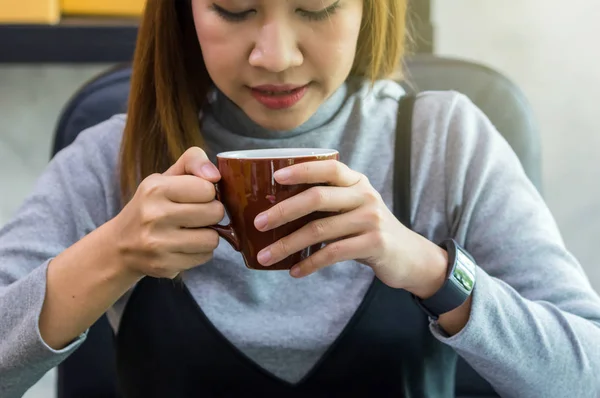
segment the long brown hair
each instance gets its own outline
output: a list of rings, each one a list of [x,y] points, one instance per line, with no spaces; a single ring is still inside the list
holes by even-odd
[[[123,204],[130,199],[140,181],[151,174],[164,171],[172,164],[191,146],[202,146],[202,137],[199,126],[199,114],[212,84],[204,63],[195,28],[190,0],[148,0],[139,30],[133,64],[133,69],[127,119],[121,148],[120,163],[120,179]],[[352,75],[363,76],[373,81],[387,77],[398,71],[405,48],[407,0],[364,0],[363,20],[357,45],[357,53],[352,71]]]

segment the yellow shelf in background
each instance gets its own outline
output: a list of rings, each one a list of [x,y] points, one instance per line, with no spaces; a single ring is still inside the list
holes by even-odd
[[[60,22],[60,7],[59,0],[0,0],[0,23],[18,24],[21,23],[25,24],[38,23],[54,24]]]
[[[142,14],[146,1],[144,0],[60,0],[60,7],[63,15],[94,15],[117,16],[138,16]],[[167,1],[176,1],[174,0],[164,0]]]

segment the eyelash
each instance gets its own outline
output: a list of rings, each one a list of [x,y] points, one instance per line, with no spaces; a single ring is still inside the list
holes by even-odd
[[[211,8],[222,18],[227,21],[232,22],[240,22],[244,20],[249,14],[255,12],[254,10],[250,10],[244,11],[240,13],[235,13],[227,10],[213,3]]]
[[[299,13],[310,21],[320,21],[324,20],[328,18],[336,12],[340,7],[340,0],[338,0],[330,6],[323,10],[316,12],[310,12],[302,10],[298,10]]]
[[[326,19],[335,13],[340,7],[340,0],[338,0],[333,4],[325,9],[317,12],[313,12],[302,10],[298,10],[298,13],[310,21],[321,21]],[[255,12],[255,10],[249,10],[237,13],[229,11],[213,3],[212,6],[213,10],[217,12],[221,18],[227,21],[232,22],[241,22],[246,19],[248,15]]]

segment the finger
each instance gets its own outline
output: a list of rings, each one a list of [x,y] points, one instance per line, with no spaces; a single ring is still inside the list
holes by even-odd
[[[190,254],[184,254],[176,253],[171,255],[173,263],[178,264],[181,268],[179,272],[184,271],[203,265],[212,260],[214,256],[212,252],[208,253]]]
[[[174,253],[170,253],[162,258],[162,259],[151,264],[145,271],[146,274],[152,277],[159,278],[166,278],[173,279],[179,275],[180,273],[206,263],[210,261],[213,257],[213,252],[207,252],[205,253],[190,254]]]
[[[186,229],[171,231],[166,239],[162,239],[155,244],[160,246],[161,254],[159,258],[149,259],[144,270],[145,274],[151,276],[159,278],[174,278],[181,272],[205,263],[212,259],[214,251],[218,246],[219,242],[219,237],[215,230],[205,229],[186,230]]]
[[[193,255],[199,255],[211,253],[219,246],[219,236],[217,232],[211,229],[207,228],[190,229],[182,228],[171,233],[165,239],[165,244],[169,253],[175,253]]]
[[[260,231],[267,231],[285,224],[317,211],[330,212],[343,212],[350,211],[362,205],[365,199],[363,194],[356,190],[338,187],[333,187],[320,186],[313,187],[301,193],[291,197],[260,214],[254,219],[255,227]]]
[[[194,175],[198,177],[203,178],[214,183],[218,182],[221,176],[217,168],[212,164],[203,150],[197,147],[190,147],[176,162],[163,174],[167,176],[184,175]]]
[[[344,164],[335,160],[324,160],[322,161],[317,161],[301,163],[281,169],[274,173],[275,180],[280,184],[285,185],[308,184],[317,184],[322,183],[336,186],[347,187],[352,186],[359,183],[364,176],[348,167]]]
[[[203,228],[217,224],[223,220],[225,214],[224,205],[220,202],[215,200],[209,203],[197,204],[167,204],[165,210],[167,214],[166,220],[172,225],[185,228]]]
[[[356,211],[313,221],[296,231],[273,244],[263,249],[258,255],[258,261],[265,266],[270,266],[308,247],[318,244],[337,240],[346,237],[361,234],[371,228],[371,220]]]
[[[203,178],[201,178],[191,175],[177,175],[165,179],[166,186],[165,189],[165,196],[171,201],[177,203],[208,203],[214,200],[216,195],[215,187],[213,183]]]
[[[372,256],[371,252],[374,245],[370,238],[371,234],[365,234],[335,242],[326,246],[293,267],[290,271],[291,276],[297,278],[305,277],[321,269],[334,264],[345,261],[368,258]]]

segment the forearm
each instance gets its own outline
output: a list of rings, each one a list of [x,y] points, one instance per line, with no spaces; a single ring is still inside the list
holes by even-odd
[[[46,294],[39,321],[40,333],[46,344],[55,349],[62,349],[86,330],[109,308],[140,279],[140,275],[128,271],[122,266],[109,222],[86,236],[54,259],[48,266]]]
[[[597,321],[591,314],[598,314],[598,302],[581,299],[570,302],[569,312],[545,301],[539,302],[526,299],[510,286],[478,269],[474,293],[461,306],[440,316],[433,330],[437,337],[450,345],[501,393],[507,396],[566,396],[567,391],[579,392],[570,396],[597,396],[600,392],[600,381],[596,378],[600,371],[600,325],[573,313],[586,314]],[[447,276],[447,259],[437,246],[431,245],[427,250],[423,249],[421,258],[428,266],[419,267],[425,271],[418,278],[424,282],[419,288],[414,288],[411,292],[421,298],[428,298],[441,288]],[[544,389],[548,385],[547,380],[560,380],[561,388]]]
[[[459,334],[447,338],[442,331],[434,331],[438,338],[451,346],[477,371],[492,384],[499,393],[506,396],[543,397],[596,397],[600,392],[600,381],[597,376],[600,372],[600,328],[597,323],[561,309],[550,303],[527,300],[505,283],[488,275],[479,269],[478,280],[472,298],[472,307],[468,323]],[[579,307],[578,312],[592,314],[595,303],[575,300],[571,304]],[[589,305],[589,310],[583,308]]]
[[[118,260],[112,253],[107,241],[106,228],[102,227],[87,236],[55,258],[31,267],[31,271],[15,280],[10,280],[19,264],[17,256],[18,250],[11,251],[10,242],[5,240],[2,275],[4,284],[0,285],[0,390],[1,397],[19,397],[47,372],[65,360],[84,340],[83,334],[105,310],[133,284],[136,279],[119,270],[116,266]],[[37,245],[29,242],[28,251],[34,253]]]

